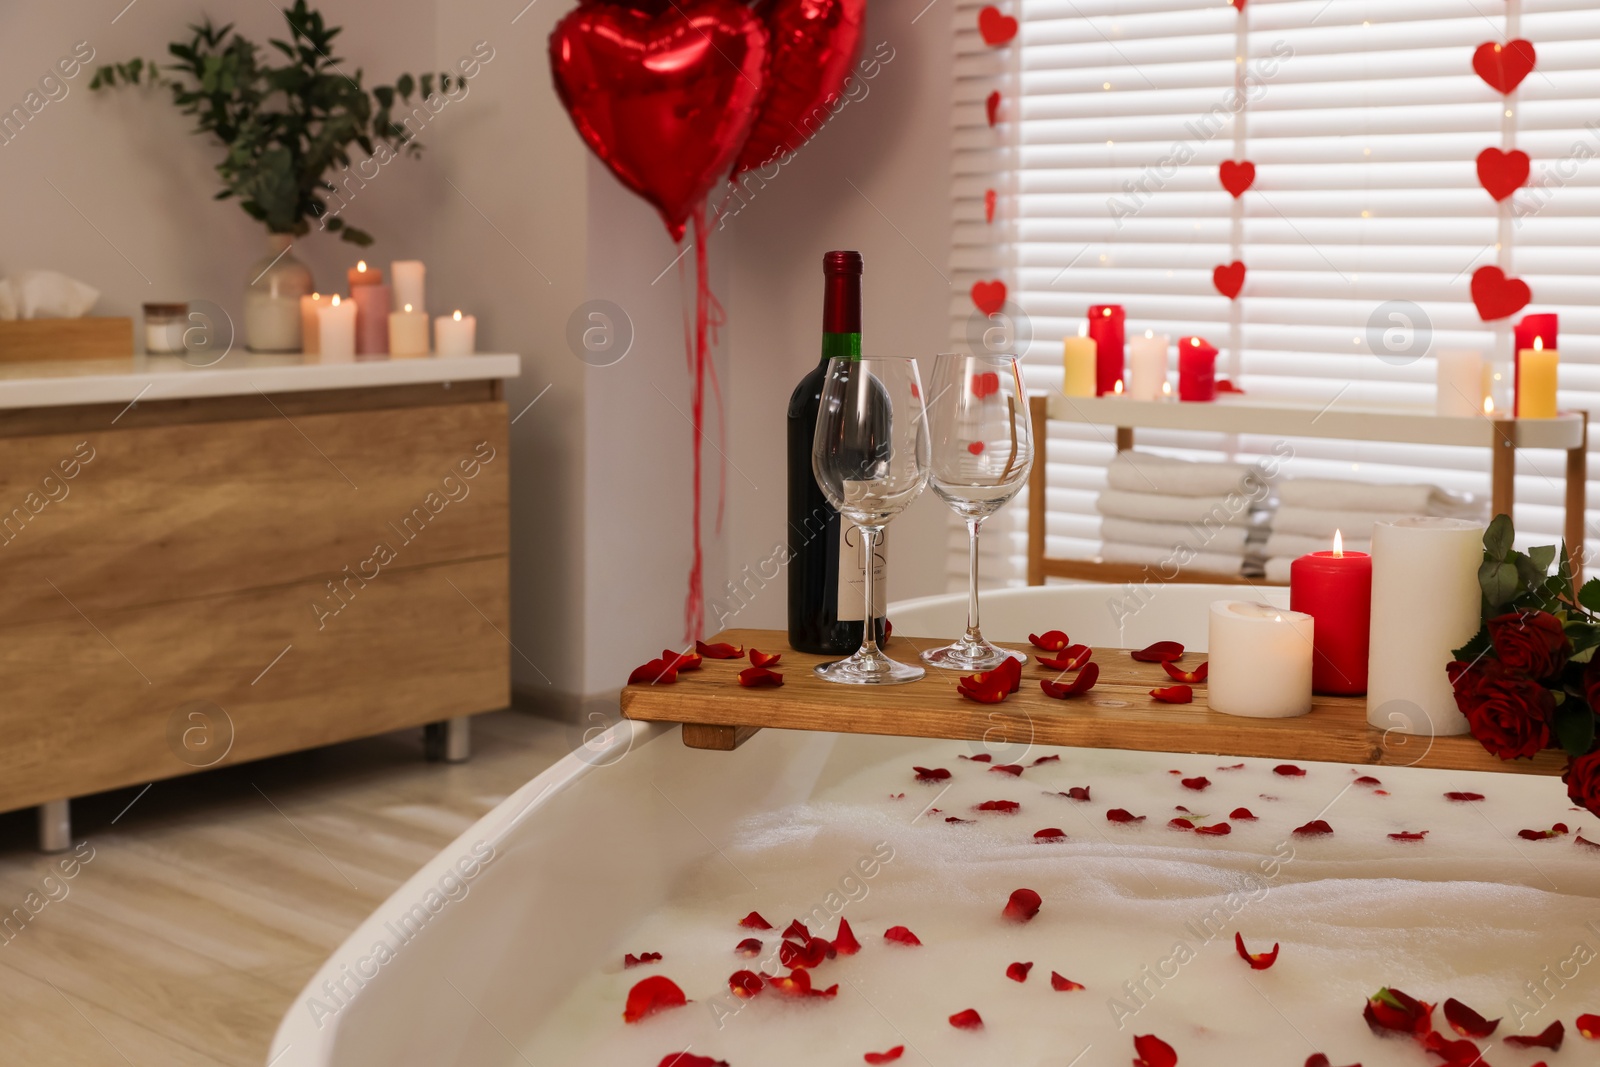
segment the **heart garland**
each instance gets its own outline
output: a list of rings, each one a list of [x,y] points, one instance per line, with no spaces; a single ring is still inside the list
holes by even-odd
[[[985,106],[988,125],[992,128],[996,125],[998,111],[1002,98],[999,90],[993,90],[988,95],[985,101]]]
[[[1224,160],[1218,167],[1219,184],[1237,201],[1252,186],[1256,176],[1256,164],[1247,160]],[[1242,290],[1247,267],[1240,261],[1236,260],[1231,263],[1215,267],[1212,276],[1213,284],[1217,291],[1231,300],[1236,300]],[[1242,19],[1246,0],[1228,0]]]
[[[1246,268],[1243,262],[1236,260],[1230,264],[1217,266],[1213,271],[1212,280],[1216,289],[1231,300],[1237,298],[1242,289],[1246,274]]]
[[[1472,68],[1485,83],[1503,95],[1511,94],[1536,66],[1537,54],[1532,42],[1518,38],[1505,43],[1485,42],[1475,49],[1472,58]],[[1481,321],[1488,322],[1506,318],[1525,308],[1531,300],[1531,289],[1524,280],[1507,277],[1502,267],[1489,265],[1478,268],[1471,276],[1470,294]],[[1528,182],[1530,174],[1530,157],[1522,150],[1491,147],[1480,152],[1476,159],[1477,176],[1481,185],[1497,203],[1505,201]]]
[[[1001,47],[1011,42],[1015,37],[1020,27],[1016,18],[1002,14],[998,8],[991,5],[981,9],[978,15],[978,29],[985,43],[991,47]]]
[[[1219,182],[1236,200],[1252,186],[1257,170],[1253,162],[1225,160],[1219,166]]]
[[[1531,300],[1531,291],[1526,282],[1516,278],[1508,278],[1498,266],[1487,265],[1477,269],[1473,274],[1470,286],[1471,295],[1481,319],[1487,322],[1508,317],[1523,309]]]
[[[997,192],[992,188],[985,190],[984,199],[984,206],[986,223],[993,224],[997,203]]]
[[[1536,61],[1536,51],[1531,42],[1521,39],[1514,39],[1503,45],[1493,42],[1487,42],[1479,46],[1473,54],[1472,63],[1473,68],[1483,81],[1502,94],[1512,93],[1534,68]]]
[[[1530,159],[1526,153],[1515,149],[1508,152],[1492,147],[1482,151],[1476,159],[1477,172],[1480,183],[1496,202],[1503,201],[1519,188],[1527,183],[1530,173]]]
[[[986,316],[998,313],[1004,306],[1007,296],[1007,288],[1003,280],[979,281],[974,283],[970,291],[971,298],[975,306]]]

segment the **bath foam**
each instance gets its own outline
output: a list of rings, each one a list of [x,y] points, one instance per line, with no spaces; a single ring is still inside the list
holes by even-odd
[[[1546,1058],[1556,1067],[1593,1051],[1572,1029],[1577,1014],[1600,1010],[1600,853],[1565,837],[1529,843],[1517,831],[1589,824],[1553,778],[1307,763],[1302,778],[1273,774],[1273,762],[1107,751],[1036,749],[997,760],[1027,766],[1021,777],[992,773],[960,742],[873,742],[886,758],[861,768],[837,757],[857,739],[841,738],[835,758],[850,769],[828,775],[807,803],[754,813],[680,880],[667,904],[628,929],[596,931],[616,962],[574,984],[567,999],[527,1032],[507,1031],[518,1046],[502,1062],[652,1067],[682,1049],[742,1067],[863,1063],[862,1054],[905,1044],[903,1063],[980,1067],[1123,1064],[1133,1059],[1133,1034],[1156,1033],[1176,1049],[1181,1065],[1301,1064],[1314,1051],[1367,1067],[1434,1064],[1414,1042],[1374,1037],[1360,1017],[1365,998],[1387,984],[1435,1004],[1452,996],[1503,1022],[1495,1038],[1566,1022],[1569,1048]],[[776,945],[790,920],[800,918],[815,936],[833,938],[842,913],[863,945],[858,955],[825,961],[813,971],[813,986],[840,985],[836,998],[799,1001],[766,990],[748,1002],[728,995],[727,977],[741,968],[777,974]],[[648,973],[670,976],[693,1002],[631,1026],[620,1019],[629,988]],[[1040,914],[1024,925],[1001,918],[1009,893],[1024,886],[1042,895]],[[1180,805],[1232,832],[1209,837],[1167,827]],[[1272,969],[1253,972],[1233,950],[1236,930],[1257,953],[1282,945]],[[1541,1057],[1483,1040],[1488,1063],[1525,1067]],[[932,785],[914,781],[913,765],[949,768],[952,778]],[[920,948],[887,943],[883,932],[899,924],[916,932]],[[948,1017],[970,1007],[982,1014],[981,1030],[954,1029]],[[1292,830],[1320,817],[1335,829],[1330,837],[1297,837]],[[663,961],[624,971],[624,952],[663,952]],[[1104,812],[1119,807],[1148,818],[1133,826],[1108,823]],[[759,959],[736,956],[733,946],[750,935],[764,943]],[[1014,815],[977,810],[981,802],[1004,799],[1021,804]],[[737,920],[755,909],[776,929],[743,930]],[[1088,987],[1081,991],[1053,991],[1051,971]],[[1064,830],[1066,840],[1040,844],[1032,835],[1046,826]],[[1006,977],[1012,961],[1035,964],[1025,983]],[[1059,796],[1073,786],[1091,786],[1092,803]],[[1448,801],[1446,792],[1482,792],[1482,802]],[[1200,775],[1213,783],[1197,793],[1179,780]],[[1388,834],[1425,830],[1423,841],[1393,841]],[[1258,816],[1252,823],[1228,818],[1241,805]]]

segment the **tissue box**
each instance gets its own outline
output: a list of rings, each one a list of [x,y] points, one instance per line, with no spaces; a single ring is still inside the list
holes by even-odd
[[[17,362],[131,359],[134,352],[133,320],[126,317],[92,317],[72,319],[41,319],[0,321],[0,362]]]

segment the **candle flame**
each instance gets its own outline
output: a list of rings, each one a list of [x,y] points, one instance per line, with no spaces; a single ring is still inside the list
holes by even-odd
[[[1543,343],[1542,336],[1535,336],[1534,341],[1534,350],[1539,351],[1543,351]]]
[[[1120,378],[1115,382],[1113,392],[1117,395],[1121,395],[1124,391],[1123,381]]]
[[[407,313],[411,313],[413,310],[413,305],[407,302],[404,306],[404,311]]]
[[[1201,340],[1198,336],[1194,336],[1190,338],[1190,342],[1193,347],[1199,347],[1201,344]]]
[[[1153,339],[1153,329],[1147,329],[1145,335],[1146,339]]]
[[[1111,307],[1104,307],[1102,310],[1102,315],[1105,317],[1109,317],[1112,313]]]
[[[336,307],[340,305],[340,296],[336,294],[332,298],[332,306]]]
[[[458,322],[462,320],[462,313],[460,310],[456,310],[453,315],[453,319]]]
[[[1079,338],[1087,337],[1087,323],[1086,321],[1080,324]]]
[[[1342,558],[1344,554],[1342,544],[1342,531],[1337,528],[1333,540],[1333,556]]]
[[[1162,391],[1163,391],[1163,395],[1170,396],[1172,392],[1171,383],[1170,381],[1164,381]]]
[[[1483,408],[1485,415],[1492,415],[1494,412],[1494,403],[1492,397],[1485,397]]]
[[[1277,614],[1273,617],[1275,622],[1280,622],[1284,621],[1282,614]]]
[[[321,294],[314,292],[311,296],[312,301],[316,301],[321,299]]]
[[[357,268],[358,272],[365,273],[368,269],[367,264],[363,259],[358,262]]]

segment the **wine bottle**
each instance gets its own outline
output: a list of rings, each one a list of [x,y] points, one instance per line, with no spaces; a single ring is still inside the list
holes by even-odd
[[[831,251],[824,254],[824,303],[821,360],[801,379],[791,396],[787,414],[788,632],[790,646],[814,654],[849,655],[861,645],[864,609],[862,534],[832,507],[817,484],[812,469],[813,438],[829,359],[859,359],[861,355],[861,276],[864,262],[858,251]],[[875,606],[873,623],[878,642],[885,641],[886,545],[881,536],[874,555]]]

